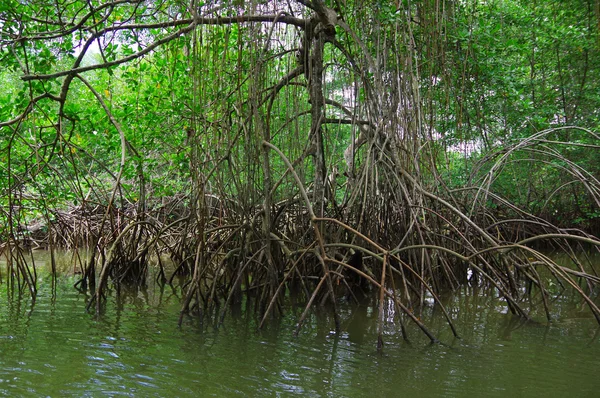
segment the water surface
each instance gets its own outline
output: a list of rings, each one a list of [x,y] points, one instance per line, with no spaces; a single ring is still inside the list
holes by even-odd
[[[181,297],[178,289],[155,286],[109,298],[105,314],[99,319],[85,311],[87,297],[71,288],[76,277],[66,275],[59,278],[55,296],[51,292],[49,279],[40,272],[39,293],[34,306],[28,297],[21,299],[8,295],[5,283],[0,286],[0,396],[181,396],[311,396],[318,397],[517,396],[599,396],[600,334],[597,323],[581,300],[571,295],[562,296],[551,303],[556,320],[548,323],[541,313],[534,313],[536,322],[524,322],[507,313],[503,302],[491,292],[469,287],[443,298],[462,337],[454,339],[439,310],[432,306],[425,309],[421,316],[443,343],[431,345],[414,326],[409,325],[409,342],[404,341],[395,323],[386,324],[384,354],[376,353],[377,310],[373,301],[357,305],[340,301],[343,330],[340,334],[334,333],[332,315],[325,309],[312,312],[298,338],[291,336],[302,308],[292,308],[280,319],[271,321],[264,330],[259,331],[252,301],[245,300],[218,328],[209,321],[201,322],[195,317],[186,318],[181,329],[177,325]]]

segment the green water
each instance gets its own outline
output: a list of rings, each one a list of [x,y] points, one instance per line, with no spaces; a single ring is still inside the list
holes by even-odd
[[[333,331],[333,319],[327,310],[313,312],[299,336],[294,339],[292,332],[302,308],[291,308],[280,320],[272,320],[264,330],[258,331],[252,302],[246,301],[218,327],[207,321],[200,323],[197,318],[186,318],[181,329],[177,325],[181,297],[179,290],[152,286],[144,291],[122,293],[120,299],[109,297],[106,314],[97,319],[85,311],[86,297],[72,289],[73,277],[59,278],[55,297],[51,292],[48,280],[42,277],[36,303],[32,307],[30,299],[9,298],[5,284],[0,285],[0,396],[133,396],[137,397],[208,396],[287,396],[342,397],[491,396],[504,397],[527,396],[600,396],[600,336],[598,325],[580,300],[569,296],[558,298],[551,304],[557,319],[549,324],[536,314],[537,322],[523,322],[508,314],[504,305],[492,292],[469,288],[443,298],[462,337],[455,340],[435,306],[426,308],[421,317],[443,342],[432,346],[415,327],[409,326],[410,343],[404,342],[395,324],[386,325],[384,354],[376,353],[376,326],[377,310],[373,301],[358,306],[340,302],[343,331],[337,336]]]

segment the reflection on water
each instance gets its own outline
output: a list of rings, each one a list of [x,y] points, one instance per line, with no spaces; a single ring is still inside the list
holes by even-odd
[[[182,328],[176,327],[181,296],[177,289],[155,287],[122,293],[120,300],[109,298],[105,315],[97,319],[85,311],[86,297],[72,289],[75,276],[59,277],[55,300],[41,275],[40,290],[35,306],[27,299],[7,299],[6,284],[0,285],[0,395],[11,396],[283,396],[289,395],[346,397],[379,396],[597,396],[600,382],[596,374],[600,348],[597,324],[580,300],[572,296],[561,297],[551,304],[557,321],[547,324],[542,313],[534,313],[535,322],[524,322],[503,312],[504,302],[493,293],[470,287],[442,298],[462,337],[455,340],[437,307],[427,307],[420,316],[436,333],[443,343],[433,345],[414,327],[408,326],[410,342],[403,341],[397,326],[390,323],[386,326],[384,355],[376,352],[377,331],[375,302],[367,302],[358,306],[340,302],[343,333],[332,333],[333,321],[329,311],[313,311],[297,339],[291,335],[302,308],[290,308],[283,318],[271,321],[264,330],[258,331],[253,304],[247,300],[218,328],[188,317]]]

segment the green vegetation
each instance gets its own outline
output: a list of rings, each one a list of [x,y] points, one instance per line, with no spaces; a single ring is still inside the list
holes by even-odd
[[[183,314],[221,314],[245,292],[255,298],[262,322],[280,311],[286,289],[305,299],[306,309],[298,322],[299,329],[313,304],[330,304],[339,329],[336,298],[374,289],[379,296],[381,348],[385,301],[393,301],[402,330],[404,319],[416,322],[431,339],[435,339],[417,317],[425,298],[470,282],[494,286],[513,314],[530,317],[520,303],[536,300],[551,318],[551,286],[577,289],[600,322],[600,310],[589,295],[600,278],[575,255],[578,248],[599,247],[600,215],[600,139],[596,132],[600,123],[600,9],[592,0],[542,1],[503,0],[345,1],[141,1],[9,1],[0,4],[0,214],[0,241],[8,264],[5,282],[16,290],[28,289],[35,299],[36,271],[24,263],[28,245],[88,251],[77,288],[92,292],[88,307],[101,314],[107,289],[116,284],[145,284],[149,258],[169,257],[176,264],[173,271],[159,263],[161,282],[172,283],[174,276],[185,276]],[[559,266],[530,245],[555,247],[572,255],[572,268]],[[552,281],[539,277],[541,268],[551,271]]]

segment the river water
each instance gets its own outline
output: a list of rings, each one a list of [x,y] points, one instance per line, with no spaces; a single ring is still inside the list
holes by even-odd
[[[251,301],[245,301],[228,316],[220,327],[191,317],[185,319],[181,328],[177,326],[181,299],[180,290],[152,285],[148,289],[121,293],[120,298],[109,297],[106,312],[100,319],[86,312],[86,296],[73,289],[75,276],[59,277],[55,296],[51,291],[49,276],[39,272],[39,292],[34,306],[29,298],[10,297],[3,282],[0,286],[0,396],[130,396],[141,397],[232,396],[391,397],[447,396],[451,397],[600,396],[600,333],[598,325],[581,300],[571,295],[560,296],[551,304],[556,320],[548,324],[541,314],[534,313],[536,322],[523,322],[507,313],[504,304],[493,292],[467,287],[443,298],[462,338],[454,338],[438,310],[433,306],[425,308],[421,317],[441,340],[441,344],[430,344],[415,327],[408,325],[409,343],[404,340],[395,324],[388,323],[385,330],[385,345],[382,355],[376,352],[377,309],[373,300],[359,305],[341,302],[342,333],[334,333],[332,315],[324,309],[313,311],[298,337],[291,336],[302,308],[292,306],[282,318],[272,320],[263,330],[257,330],[257,319]]]

